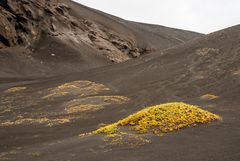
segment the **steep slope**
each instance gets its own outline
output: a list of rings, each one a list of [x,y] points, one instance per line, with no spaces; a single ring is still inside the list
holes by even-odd
[[[151,55],[152,56],[147,55],[136,60],[132,60],[122,64],[118,64],[109,69],[108,67],[99,68],[98,71],[100,73],[90,77],[96,78],[96,80],[110,83],[113,86],[118,87],[123,93],[135,95],[144,95],[144,97],[151,96],[149,103],[159,98],[166,98],[166,102],[169,98],[180,99],[186,99],[198,97],[207,93],[213,93],[219,96],[223,96],[230,99],[238,100],[239,96],[239,91],[240,79],[239,81],[240,57],[239,53],[240,51],[240,27],[239,25],[207,35],[206,37],[197,39],[170,49],[162,51],[162,53]],[[143,103],[147,101],[139,96],[139,101]],[[112,77],[107,77],[109,75]]]
[[[98,129],[98,122],[109,123],[114,123],[137,111],[141,110],[145,107],[152,105],[157,105],[161,103],[168,102],[182,101],[198,105],[222,117],[222,121],[205,126],[171,134],[159,138],[153,137],[151,145],[145,145],[139,148],[129,149],[129,145],[122,148],[106,147],[102,149],[96,146],[104,144],[94,137],[105,138],[101,135],[84,139],[75,144],[77,147],[70,150],[77,151],[80,149],[93,148],[98,153],[112,149],[107,154],[100,155],[102,160],[108,158],[112,161],[137,159],[135,160],[169,160],[173,161],[186,160],[223,160],[232,160],[236,161],[240,159],[239,150],[240,121],[239,117],[240,113],[239,107],[240,101],[240,76],[239,72],[240,66],[240,57],[239,53],[240,49],[240,26],[238,25],[206,36],[170,49],[163,51],[162,55],[154,57],[148,55],[120,64],[115,65],[110,68],[106,67],[100,68],[87,73],[81,73],[81,76],[72,75],[69,79],[72,80],[85,79],[99,82],[108,86],[116,88],[118,94],[131,98],[131,102],[120,107],[110,106],[113,108],[107,108],[101,112],[94,112],[96,122],[86,126],[82,125],[81,127],[86,127],[81,131],[89,132],[93,129]],[[94,161],[99,159],[99,155],[88,152],[76,158],[81,159],[87,158]],[[83,142],[90,144],[82,145]],[[59,154],[55,157],[63,156]],[[94,126],[96,128],[87,128],[90,127]],[[98,159],[94,158],[98,155]]]
[[[71,1],[55,0],[48,1],[4,0],[0,2],[0,54],[1,68],[1,77],[5,77],[44,76],[48,76],[60,74],[71,73],[78,71],[82,71],[93,68],[106,65],[114,62],[119,63],[144,54],[150,53],[171,47],[200,36],[202,34],[159,26],[149,25],[126,21],[116,17],[86,7]]]
[[[1,84],[1,97],[0,106],[2,110],[1,117],[0,132],[3,156],[15,160],[19,157],[23,160],[87,160],[91,161],[106,160],[114,161],[131,160],[169,160],[173,161],[186,160],[194,160],[198,161],[209,160],[217,160],[224,161],[229,160],[238,161],[240,157],[239,150],[240,120],[239,116],[240,92],[239,66],[240,58],[239,54],[240,46],[240,26],[238,25],[177,46],[152,55],[148,54],[137,59],[133,59],[126,62],[97,68],[86,71],[48,79]],[[200,106],[204,109],[220,116],[222,120],[213,123],[171,133],[161,137],[152,135],[145,136],[151,140],[151,144],[146,144],[132,148],[128,145],[118,146],[109,145],[105,140],[104,135],[96,135],[84,138],[77,135],[97,129],[100,125],[116,122],[148,106],[156,105],[166,102],[182,101],[194,105]],[[132,140],[138,139],[138,135],[133,135]],[[34,157],[37,152],[38,158]]]
[[[102,135],[85,138],[79,140],[74,143],[67,143],[67,141],[58,145],[65,147],[72,145],[71,151],[75,152],[86,149],[93,149],[73,158],[78,159],[86,159],[91,161],[110,159],[111,161],[128,160],[136,159],[137,160],[169,160],[173,161],[186,160],[194,160],[198,161],[207,160],[220,160],[224,161],[229,160],[237,161],[240,157],[239,153],[240,117],[239,119],[240,112],[239,108],[240,100],[240,75],[239,71],[240,67],[240,26],[238,25],[206,36],[170,49],[163,51],[162,55],[154,57],[148,55],[120,64],[115,65],[111,67],[105,67],[79,74],[79,76],[73,75],[66,81],[77,80],[89,80],[99,82],[115,89],[119,95],[127,96],[132,102],[122,106],[112,106],[101,111],[93,112],[96,121],[87,125],[81,125],[81,132],[88,132],[99,127],[99,122],[104,123],[114,123],[137,111],[141,110],[145,107],[166,102],[182,101],[202,106],[205,109],[221,116],[223,121],[189,130],[187,129],[161,137],[152,137],[152,144],[131,149],[127,146],[120,147],[108,146],[99,140],[99,138],[105,139]],[[55,156],[60,158],[65,156],[58,153]],[[62,153],[67,151],[63,150]]]
[[[96,22],[102,27],[104,27],[107,32],[115,34],[125,40],[131,42],[140,49],[146,49],[153,50],[152,52],[157,50],[161,50],[172,47],[174,46],[203,35],[193,32],[176,29],[165,27],[163,26],[146,24],[133,22],[124,20],[114,16],[104,13],[100,11],[96,10],[72,2],[68,5],[72,7],[73,14],[77,17],[82,17],[90,21]]]

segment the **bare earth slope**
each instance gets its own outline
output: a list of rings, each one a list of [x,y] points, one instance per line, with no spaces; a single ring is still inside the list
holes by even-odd
[[[1,84],[1,123],[0,130],[2,158],[7,158],[11,160],[86,160],[90,161],[107,160],[111,161],[132,160],[145,161],[149,160],[184,161],[192,160],[199,161],[238,161],[240,157],[239,149],[240,143],[239,137],[240,133],[239,106],[240,81],[239,66],[240,26],[226,29],[164,51],[160,54],[148,55],[122,63],[73,74],[40,80],[18,82]],[[201,106],[205,109],[221,116],[223,120],[210,124],[186,129],[161,136],[148,135],[152,142],[141,146],[117,145],[111,145],[103,140],[106,138],[102,135],[97,135],[81,138],[77,135],[97,129],[101,123],[112,123],[144,107],[161,103],[180,101]]]
[[[174,46],[202,35],[201,34],[159,26],[148,25],[125,21],[119,18],[83,6],[70,1],[53,0],[49,1],[7,0],[2,0],[0,7],[0,49],[0,61],[5,63],[0,63],[1,71],[0,77],[14,77],[33,76],[37,77],[63,74],[81,71],[109,64],[113,62],[117,63],[126,61],[132,58],[136,58],[143,54],[147,54]]]
[[[165,27],[129,22],[77,4],[70,1],[64,1],[70,9],[67,15],[84,23],[95,22],[89,28],[99,32],[93,39],[94,45],[85,41],[88,33],[76,27],[77,33],[84,34],[72,36],[72,28],[65,27],[61,29],[69,29],[65,32],[60,30],[41,33],[38,39],[31,41],[30,46],[24,41],[19,44],[8,44],[12,48],[6,47],[7,41],[3,40],[0,58],[0,114],[0,160],[27,161],[141,161],[229,161],[240,161],[240,148],[240,112],[239,108],[240,102],[240,25],[236,26],[204,36],[181,44],[179,39],[186,41],[195,37],[190,32],[166,28]],[[186,128],[159,136],[151,134],[133,134],[129,139],[125,145],[111,144],[104,135],[94,135],[80,138],[79,134],[90,132],[105,124],[114,123],[145,107],[168,102],[180,102],[201,106],[204,109],[220,116],[222,120],[190,128]],[[123,40],[122,44],[128,42],[139,49],[150,49],[151,53],[117,64],[108,64],[113,52],[105,52],[105,48],[113,48],[107,43],[115,44],[119,49],[119,38]],[[114,43],[111,36],[106,39],[101,37],[105,28],[114,33]],[[104,45],[104,49],[98,49],[99,43]],[[21,38],[25,40],[30,40],[32,36]],[[63,33],[53,37],[58,31]],[[142,136],[146,137],[149,141],[143,140]],[[41,78],[34,78],[28,76],[37,76]],[[103,51],[97,54],[93,51]],[[61,26],[62,21],[56,22]],[[118,56],[116,60],[120,60]],[[133,140],[134,144],[130,144]]]

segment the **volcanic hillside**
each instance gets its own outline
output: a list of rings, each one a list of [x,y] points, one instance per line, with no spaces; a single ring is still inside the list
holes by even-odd
[[[240,145],[240,109],[240,25],[234,26],[211,34],[205,35],[169,28],[126,21],[110,15],[86,7],[71,1],[7,1],[1,2],[1,20],[0,78],[0,160],[41,161],[77,161],[81,160],[94,161],[160,161],[240,161],[239,149]]]
[[[110,159],[111,161],[128,160],[136,159],[141,161],[152,160],[169,160],[173,161],[186,160],[194,160],[198,161],[207,160],[231,160],[235,161],[239,160],[239,128],[240,80],[239,67],[240,26],[234,26],[164,51],[160,54],[147,55],[127,62],[94,69],[88,71],[45,79],[7,83],[1,85],[1,135],[3,150],[2,156],[14,160],[21,158],[25,160],[58,160],[62,159],[81,160],[89,160],[93,161]],[[130,134],[115,141],[122,146],[109,144],[104,136],[98,134],[93,136],[79,137],[78,135],[90,132],[97,129],[99,125],[113,123],[148,106],[169,102],[179,102],[179,101],[197,105],[220,116],[223,120],[207,125],[186,129],[161,136],[147,135],[150,140],[145,140],[143,134]]]
[[[105,139],[103,135],[91,136],[79,139],[75,138],[70,142],[66,139],[53,147],[58,152],[53,155],[57,158],[69,158],[65,155],[69,150],[69,146],[72,146],[70,151],[76,153],[75,160],[82,160],[86,159],[95,161],[110,158],[111,161],[128,160],[134,159],[144,161],[149,160],[169,160],[173,161],[192,160],[200,161],[205,160],[220,160],[225,161],[229,160],[238,161],[240,157],[239,152],[240,118],[239,120],[240,88],[240,58],[239,54],[240,50],[240,25],[207,35],[206,37],[197,39],[162,52],[153,56],[148,55],[116,65],[93,69],[87,72],[78,73],[64,77],[57,78],[58,81],[47,81],[54,86],[66,82],[70,82],[78,80],[89,80],[103,84],[110,88],[111,95],[123,96],[129,98],[118,105],[109,105],[102,109],[95,111],[95,108],[89,107],[92,111],[90,116],[94,116],[94,120],[90,118],[82,122],[78,133],[82,134],[98,128],[102,122],[107,124],[116,122],[146,107],[167,102],[186,102],[192,104],[196,104],[212,112],[221,116],[222,120],[212,124],[181,131],[162,137],[152,137],[150,146],[148,140],[142,140],[141,135],[130,135],[126,138],[120,138],[120,140],[113,140],[113,144],[119,141],[124,147],[119,147],[109,146],[105,141],[99,141]],[[48,156],[43,156],[44,159],[52,158],[52,154],[47,153],[52,147],[43,150],[37,149]],[[78,130],[72,128],[73,133]],[[74,102],[76,106],[80,102]],[[59,146],[63,148],[58,151]],[[36,86],[35,83],[29,86]],[[81,154],[77,155],[80,149]],[[131,142],[136,142],[132,146]],[[144,146],[138,147],[139,144]],[[122,134],[126,135],[126,131]]]
[[[99,74],[96,74],[92,77],[97,77],[97,80],[106,79],[107,74],[112,76],[109,79],[109,83],[114,86],[118,86],[122,91],[128,91],[125,93],[130,93],[133,88],[133,93],[137,91],[141,93],[145,96],[148,95],[159,95],[155,97],[162,97],[166,98],[171,97],[178,99],[178,97],[186,99],[193,97],[205,92],[211,93],[215,93],[218,95],[232,95],[228,98],[235,98],[239,97],[239,67],[240,58],[239,54],[240,50],[240,26],[238,25],[208,35],[205,37],[196,39],[187,43],[182,44],[167,50],[165,50],[158,54],[144,56],[136,60],[129,61],[122,64],[115,64],[112,68],[104,67],[91,71],[95,72],[99,70]]]
[[[132,58],[136,58],[141,55],[151,53],[175,46],[182,43],[202,35],[197,33],[169,28],[161,26],[143,24],[126,21],[121,19],[81,5],[71,1],[51,0],[52,1],[44,0],[40,1],[28,0],[2,0],[0,3],[0,49],[0,61],[5,63],[0,63],[1,71],[1,77],[14,77],[33,76],[37,77],[76,72],[77,71],[83,71],[92,68],[106,65],[112,62],[119,63]]]

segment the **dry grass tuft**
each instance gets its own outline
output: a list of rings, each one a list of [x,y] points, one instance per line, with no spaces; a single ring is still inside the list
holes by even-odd
[[[70,119],[68,118],[54,119],[50,119],[45,117],[43,118],[35,118],[37,119],[31,118],[23,118],[12,121],[8,120],[9,121],[0,122],[0,126],[12,126],[21,125],[38,124],[46,124],[46,125],[51,127],[52,126],[64,124],[70,122]]]
[[[13,93],[21,91],[27,89],[27,87],[15,87],[8,89],[4,92],[7,93]]]
[[[201,95],[201,99],[206,100],[211,100],[218,99],[220,97],[212,94],[206,94],[202,96]]]
[[[66,108],[65,109],[69,114],[82,112],[89,111],[94,111],[99,110],[103,108],[103,106],[98,105],[86,104],[85,104],[83,105],[69,106]]]
[[[74,113],[90,111],[94,111],[102,109],[105,106],[112,104],[121,104],[126,102],[129,101],[129,98],[122,96],[93,96],[91,97],[82,98],[76,99],[71,101],[66,104],[67,107],[64,109],[69,113]]]
[[[115,145],[117,146],[121,145],[126,146],[126,145],[133,148],[136,147],[151,143],[151,141],[150,140],[145,138],[144,136],[132,133],[120,132],[117,134],[108,135],[104,141],[105,141],[111,144],[111,145]]]
[[[32,151],[31,156],[36,157],[40,157],[41,155],[41,153],[39,152],[33,152]]]
[[[43,97],[43,99],[58,97],[69,95],[76,95],[85,96],[97,94],[100,92],[105,91],[110,89],[104,86],[104,85],[89,81],[85,81],[81,80],[79,81],[75,81],[63,84],[55,88],[48,90],[49,94]]]

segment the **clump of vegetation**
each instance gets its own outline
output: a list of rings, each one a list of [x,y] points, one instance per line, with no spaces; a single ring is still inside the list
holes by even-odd
[[[39,124],[45,124],[50,127],[53,126],[59,125],[71,122],[69,118],[64,118],[50,119],[45,117],[43,118],[22,118],[14,120],[9,120],[1,122],[0,121],[0,126],[11,126],[22,125]]]
[[[76,99],[73,100],[68,102],[66,105],[67,107],[64,109],[68,112],[66,113],[74,113],[90,111],[94,111],[102,109],[105,106],[112,104],[121,104],[126,102],[129,101],[129,98],[122,96],[90,96],[92,97],[88,97]]]
[[[64,109],[66,110],[68,114],[79,113],[79,112],[94,111],[99,110],[103,108],[103,106],[90,104],[86,104],[82,105],[77,105],[69,106],[66,108]]]
[[[106,140],[112,145],[128,145],[134,147],[146,144],[152,142],[148,139],[146,139],[146,135],[138,135],[141,134],[145,134],[150,132],[157,136],[161,136],[165,133],[170,132],[181,129],[185,127],[192,127],[201,124],[208,123],[215,120],[219,120],[222,118],[219,116],[204,110],[197,106],[191,105],[185,103],[179,102],[175,102],[173,103],[167,103],[148,107],[127,117],[112,124],[106,125],[92,132],[78,135],[82,137],[97,134],[106,134]]]
[[[207,100],[211,100],[218,99],[220,97],[213,94],[204,94],[206,95],[202,95],[201,98],[202,99]]]
[[[33,152],[32,151],[31,156],[36,157],[40,157],[41,155],[41,153],[39,152]]]
[[[126,145],[133,148],[136,147],[151,143],[151,140],[147,139],[145,136],[139,135],[135,133],[121,132],[117,133],[119,134],[109,135],[108,135],[104,141],[110,143],[111,145],[115,145],[117,146],[122,145]]]
[[[49,94],[43,97],[43,99],[59,97],[69,95],[75,95],[86,96],[90,95],[97,94],[100,92],[105,91],[110,89],[108,88],[102,84],[99,84],[94,82],[82,80],[80,80],[78,81],[69,82],[64,84],[63,84],[51,89],[48,90]]]
[[[21,91],[26,89],[28,87],[15,87],[8,89],[4,92],[7,93],[13,93]]]
[[[180,102],[176,102],[174,103],[168,103],[149,107],[144,109],[125,118],[117,122],[100,128],[92,132],[92,134],[96,134],[103,133],[112,136],[120,131],[119,127],[123,126],[127,126],[132,127],[133,130],[139,133],[146,133],[151,130],[154,134],[165,133],[180,129],[186,127],[196,126],[198,124],[208,123],[209,122],[220,119],[220,116],[211,113],[207,111],[201,109],[197,106],[187,104]]]

